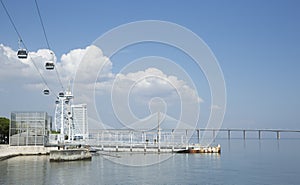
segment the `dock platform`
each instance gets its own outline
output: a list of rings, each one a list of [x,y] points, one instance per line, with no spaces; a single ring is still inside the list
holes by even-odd
[[[50,162],[58,162],[67,161],[84,160],[91,160],[92,156],[88,149],[68,149],[64,150],[54,150],[50,151]]]

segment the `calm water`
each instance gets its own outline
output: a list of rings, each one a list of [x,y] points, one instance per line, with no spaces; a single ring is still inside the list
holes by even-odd
[[[268,184],[273,185],[280,184],[284,185],[291,184],[300,184],[300,161],[299,157],[300,147],[300,140],[248,140],[239,140],[218,140],[217,143],[221,143],[222,151],[222,155],[210,154],[178,154],[174,155],[160,163],[148,166],[138,167],[122,165],[111,161],[109,158],[115,158],[101,155],[93,157],[92,161],[83,161],[59,163],[50,163],[48,156],[25,156],[12,158],[4,161],[0,161],[0,184],[209,184],[213,185],[246,184]],[[135,159],[142,160],[144,155],[138,154],[133,155],[118,153],[119,157],[135,161]],[[160,156],[157,154],[146,154],[147,157],[151,156],[155,158]],[[165,156],[161,155],[162,159]]]

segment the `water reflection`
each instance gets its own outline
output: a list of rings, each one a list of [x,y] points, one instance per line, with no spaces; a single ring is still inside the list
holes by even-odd
[[[272,140],[268,139],[254,140],[234,140],[218,140],[222,147],[221,154],[173,154],[161,163],[145,166],[140,165],[149,159],[161,160],[166,155],[162,154],[141,154],[117,153],[116,160],[123,160],[131,164],[137,164],[137,166],[122,165],[119,161],[113,162],[110,156],[101,155],[93,157],[92,161],[79,161],[59,163],[49,163],[49,156],[22,156],[0,161],[0,169],[1,173],[0,184],[247,184],[300,184],[298,176],[300,163],[298,156],[300,140]]]

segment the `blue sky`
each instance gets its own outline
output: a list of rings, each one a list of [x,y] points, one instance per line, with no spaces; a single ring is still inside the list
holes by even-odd
[[[260,128],[299,128],[300,112],[300,87],[299,83],[300,75],[300,2],[296,0],[268,1],[175,1],[168,0],[162,1],[62,1],[55,0],[51,1],[38,1],[50,44],[58,59],[72,50],[86,47],[104,33],[117,26],[134,21],[149,20],[158,20],[169,21],[183,26],[191,30],[204,40],[211,49],[217,58],[224,75],[227,91],[227,107],[223,127]],[[33,52],[46,47],[41,26],[36,11],[34,1],[3,0],[23,38],[28,48]],[[160,46],[149,45],[143,46],[135,46],[128,48],[126,57],[126,52],[112,59],[113,72],[117,72],[131,60],[144,55],[159,55],[171,58],[179,57],[188,60],[184,55],[174,52],[169,48],[160,49]],[[1,79],[0,90],[10,89],[14,93],[1,95],[0,100],[5,103],[0,106],[0,116],[9,116],[10,111],[24,109],[36,98],[47,104],[49,100],[42,100],[42,96],[34,97],[24,100],[20,97],[13,96],[18,88],[12,85],[22,83],[21,79],[13,78],[9,83]],[[1,28],[0,43],[17,51],[17,42],[18,38],[1,6],[0,17]],[[202,106],[204,113],[209,103],[209,90],[203,74],[193,68],[193,64],[185,66],[186,70],[196,83],[199,96],[205,100]],[[53,111],[53,106],[37,105],[31,105],[35,109],[44,109],[50,112]],[[27,91],[33,94],[38,92]],[[207,115],[202,118],[207,120]],[[135,51],[133,55],[130,49]]]

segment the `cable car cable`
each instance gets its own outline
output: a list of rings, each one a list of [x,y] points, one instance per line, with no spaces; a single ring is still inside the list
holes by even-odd
[[[39,7],[37,1],[38,0],[35,0],[35,3],[37,10],[40,21],[43,31],[46,42],[49,50],[51,50],[48,38],[46,32],[42,18]],[[57,77],[61,86],[62,90],[65,91],[64,89],[65,89],[63,85],[59,74],[57,69],[56,68],[55,66],[54,69],[56,72]]]
[[[10,21],[13,26],[13,27],[19,38],[21,40],[24,47],[28,52],[28,50],[26,46],[25,43],[22,39],[21,35],[18,30],[14,23],[14,22],[11,17],[7,9],[2,0],[0,0],[3,8],[4,8],[4,9],[6,13],[9,18]],[[39,68],[38,68],[30,54],[28,53],[29,57],[33,64],[35,68],[38,72],[43,82],[49,90],[51,92],[52,92],[51,94],[55,96],[55,98],[59,98],[54,94],[53,93],[53,92],[55,92],[50,89],[48,84],[46,80],[42,74],[39,70]]]
[[[49,50],[51,50],[47,35],[45,29],[41,16],[39,8],[37,1],[38,0],[35,0],[35,3],[37,10],[39,16],[40,22],[41,23],[44,34],[45,39]]]
[[[3,7],[12,25],[20,40],[21,41],[22,41],[23,45],[25,44],[23,43],[22,38],[15,25],[6,7],[2,1],[2,0],[1,1],[2,7]]]

